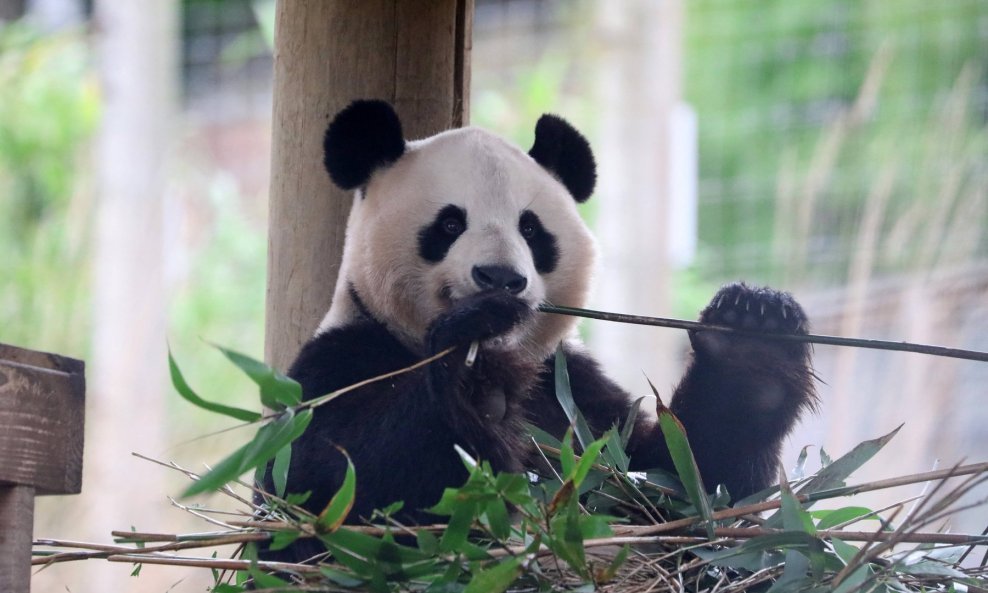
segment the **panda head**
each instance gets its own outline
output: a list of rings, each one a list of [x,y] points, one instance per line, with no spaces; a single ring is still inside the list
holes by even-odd
[[[594,159],[586,140],[563,119],[545,114],[536,125],[534,146],[527,154],[499,137],[477,128],[453,129],[419,141],[405,142],[397,115],[386,102],[357,101],[339,113],[327,130],[324,142],[326,169],[337,186],[357,192],[348,223],[341,273],[332,308],[319,331],[345,324],[361,313],[373,316],[413,349],[419,349],[430,323],[457,300],[485,290],[505,290],[534,309],[542,303],[582,307],[588,293],[595,255],[595,242],[575,208],[593,192],[595,177]],[[572,317],[540,314],[508,336],[504,342],[538,357],[546,357],[575,325]]]

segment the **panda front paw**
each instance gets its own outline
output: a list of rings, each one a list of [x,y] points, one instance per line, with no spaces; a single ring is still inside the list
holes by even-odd
[[[504,334],[532,315],[533,311],[527,303],[502,291],[486,291],[457,300],[451,308],[433,322],[427,333],[427,341],[431,353],[436,353],[453,346],[463,346]]]
[[[700,322],[754,332],[790,334],[807,334],[809,327],[808,320],[802,308],[789,293],[763,287],[752,287],[742,282],[736,282],[721,288],[700,315]],[[691,342],[697,354],[727,359],[746,360],[765,354],[782,353],[797,356],[808,356],[808,345],[802,343],[775,341],[748,335],[743,336],[711,330],[699,330],[690,333]]]

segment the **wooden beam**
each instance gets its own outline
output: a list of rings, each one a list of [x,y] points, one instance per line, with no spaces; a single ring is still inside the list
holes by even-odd
[[[77,360],[0,344],[0,591],[7,593],[28,593],[30,585],[31,548],[33,534],[34,496],[40,494],[75,494],[81,491],[84,426],[84,364]]]
[[[469,104],[470,56],[473,0],[436,0],[428,2],[393,0],[332,1],[324,0],[282,0],[277,7],[275,54],[272,174],[270,197],[267,306],[265,357],[274,367],[285,370],[302,344],[310,337],[330,305],[340,264],[346,221],[353,196],[333,187],[322,166],[322,135],[334,114],[358,97],[390,100],[401,117],[407,138],[419,138],[466,124]]]
[[[82,471],[84,399],[85,388],[82,362],[0,344],[0,483],[25,485],[37,489],[37,494],[75,494],[81,491]]]

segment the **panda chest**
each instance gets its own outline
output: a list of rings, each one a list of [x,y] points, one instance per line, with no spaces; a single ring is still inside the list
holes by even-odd
[[[460,381],[460,396],[480,421],[491,423],[499,423],[513,420],[521,416],[524,403],[530,396],[537,379],[538,370],[537,366],[524,361],[508,352],[488,352],[481,355],[470,368],[465,368]]]

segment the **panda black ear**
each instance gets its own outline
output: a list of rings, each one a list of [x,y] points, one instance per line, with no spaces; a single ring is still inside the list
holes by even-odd
[[[563,119],[546,113],[538,120],[535,130],[535,141],[528,154],[544,168],[557,176],[577,202],[585,202],[593,192],[596,180],[595,161],[588,142],[579,132]]]
[[[334,183],[343,189],[349,190],[365,185],[376,169],[394,162],[404,153],[405,145],[400,121],[394,110],[388,103],[378,100],[357,100],[337,114],[327,129],[324,138],[324,165]]]

